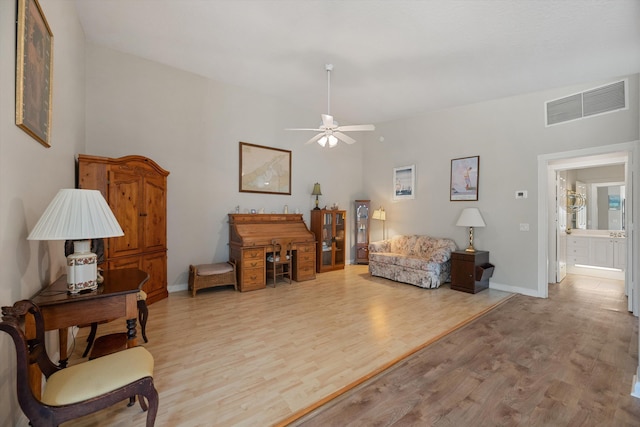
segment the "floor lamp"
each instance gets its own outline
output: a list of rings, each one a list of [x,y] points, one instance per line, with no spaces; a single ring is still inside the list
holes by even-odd
[[[373,214],[372,215],[372,219],[374,219],[382,221],[383,231],[383,240],[387,239],[386,238],[385,229],[386,213],[383,207],[379,207],[381,208],[374,210]]]

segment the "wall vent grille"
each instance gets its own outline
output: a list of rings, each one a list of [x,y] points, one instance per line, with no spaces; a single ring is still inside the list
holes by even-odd
[[[628,108],[627,91],[627,80],[620,81],[554,100],[545,102],[546,122],[546,126],[550,126],[558,124],[621,110]]]

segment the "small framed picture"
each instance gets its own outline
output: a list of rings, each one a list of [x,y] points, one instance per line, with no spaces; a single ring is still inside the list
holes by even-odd
[[[393,200],[415,199],[415,165],[394,168],[393,173],[393,185],[394,191],[393,196]]]
[[[451,201],[478,201],[479,173],[479,156],[472,156],[463,158],[451,159],[450,196]]]

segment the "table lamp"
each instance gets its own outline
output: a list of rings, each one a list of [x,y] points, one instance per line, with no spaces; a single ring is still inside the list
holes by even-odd
[[[315,183],[311,195],[312,195],[316,196],[315,205],[314,211],[315,210],[320,210],[319,205],[318,195],[322,195],[321,190],[320,184],[319,183]]]
[[[473,245],[473,227],[484,227],[485,223],[478,208],[465,208],[462,212],[456,224],[458,226],[462,226],[469,227],[469,246],[464,250],[467,252],[474,252],[476,251]]]
[[[77,293],[84,290],[94,290],[98,287],[97,278],[97,255],[90,251],[91,239],[123,236],[124,233],[113,213],[101,193],[97,190],[71,189],[61,189],[49,205],[29,235],[27,240],[74,240],[74,252],[67,257],[67,288],[70,293]]]
[[[385,240],[385,229],[386,213],[383,207],[382,206],[378,209],[374,210],[373,214],[372,215],[372,219],[379,220],[383,221],[382,222],[383,230],[383,240]]]

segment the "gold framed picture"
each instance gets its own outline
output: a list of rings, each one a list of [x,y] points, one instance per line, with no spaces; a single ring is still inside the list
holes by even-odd
[[[53,35],[42,10],[37,0],[18,0],[16,78],[16,125],[37,140],[46,147],[50,147],[50,137],[52,117]]]

